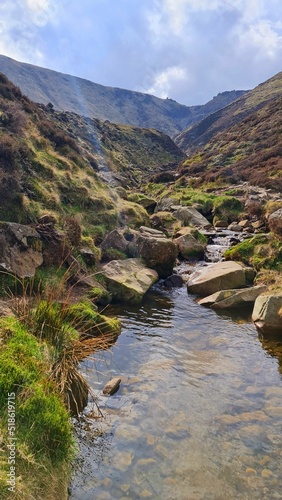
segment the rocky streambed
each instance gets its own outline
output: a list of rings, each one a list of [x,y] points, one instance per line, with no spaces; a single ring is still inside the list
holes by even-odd
[[[261,338],[251,320],[252,307],[239,307],[231,309],[213,309],[202,307],[186,286],[167,288],[158,283],[146,294],[141,304],[129,304],[107,308],[108,314],[118,315],[122,325],[122,332],[112,350],[98,354],[84,362],[82,368],[97,396],[104,418],[98,421],[94,419],[91,402],[86,409],[77,430],[80,452],[70,490],[70,499],[138,499],[142,498],[192,500],[205,499],[242,499],[281,498],[280,448],[282,401],[282,340]],[[120,390],[113,396],[105,397],[102,390],[107,380],[115,375],[121,378]],[[182,263],[178,270],[184,278],[195,271],[194,265]],[[207,268],[213,265],[202,262],[200,268]]]

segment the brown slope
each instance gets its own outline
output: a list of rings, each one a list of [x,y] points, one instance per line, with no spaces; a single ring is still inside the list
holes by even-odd
[[[247,93],[232,103],[207,117],[195,125],[193,125],[175,138],[175,143],[189,155],[198,148],[205,146],[215,134],[223,131],[242,121],[247,117],[265,106],[272,100],[282,95],[282,71],[276,75]]]
[[[193,176],[197,175],[199,184],[207,183],[224,184],[236,183],[240,181],[247,181],[253,184],[273,189],[277,191],[282,191],[282,102],[281,97],[272,97],[262,106],[256,103],[256,111],[250,114],[237,124],[225,130],[214,135],[204,147],[199,149],[185,161],[180,169],[182,174]]]

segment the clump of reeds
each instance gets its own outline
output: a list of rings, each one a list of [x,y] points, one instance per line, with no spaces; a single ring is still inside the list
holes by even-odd
[[[40,280],[32,283],[30,279],[25,283],[21,279],[21,297],[16,297],[10,294],[10,303],[17,318],[42,344],[45,357],[48,361],[50,378],[55,382],[59,392],[62,396],[67,407],[71,414],[79,414],[86,405],[90,393],[94,402],[95,398],[88,383],[79,370],[79,363],[90,354],[98,350],[109,348],[115,341],[120,328],[118,321],[99,314],[90,302],[86,300],[74,304],[70,303],[70,297],[72,290],[68,285],[69,271],[66,271],[63,275],[59,274],[59,283],[53,278],[44,284]],[[64,293],[58,301],[58,290]]]

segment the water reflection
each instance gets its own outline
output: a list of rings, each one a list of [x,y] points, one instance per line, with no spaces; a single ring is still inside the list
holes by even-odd
[[[129,306],[111,308],[112,313],[119,316],[123,325],[121,335],[104,360],[90,361],[87,371],[88,379],[97,395],[105,419],[99,423],[101,433],[95,436],[96,423],[86,417],[87,426],[81,430],[80,445],[83,457],[72,485],[71,500],[103,500],[152,498],[162,500],[233,500],[256,500],[281,498],[282,480],[280,470],[281,451],[282,381],[277,369],[277,359],[282,347],[259,338],[253,324],[237,310],[236,322],[227,314],[222,315],[198,305],[184,288],[167,292],[157,289],[154,295],[148,294],[141,307]],[[121,389],[109,399],[102,396],[102,386],[111,375],[122,377]]]
[[[271,357],[275,357],[278,361],[279,369],[280,374],[282,374],[282,341],[281,336],[280,334],[280,339],[277,335],[275,336],[268,336],[267,338],[259,334],[259,339],[263,348]]]

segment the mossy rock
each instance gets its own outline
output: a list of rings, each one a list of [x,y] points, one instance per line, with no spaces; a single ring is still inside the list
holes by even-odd
[[[162,231],[167,234],[173,234],[177,226],[179,227],[179,223],[176,217],[174,217],[172,213],[168,211],[161,211],[155,213],[151,215],[150,220],[151,226],[155,229]]]
[[[226,221],[226,222],[230,223],[239,219],[239,216],[244,210],[243,204],[237,198],[228,196],[218,196],[213,203],[213,208],[214,222],[218,220]]]

